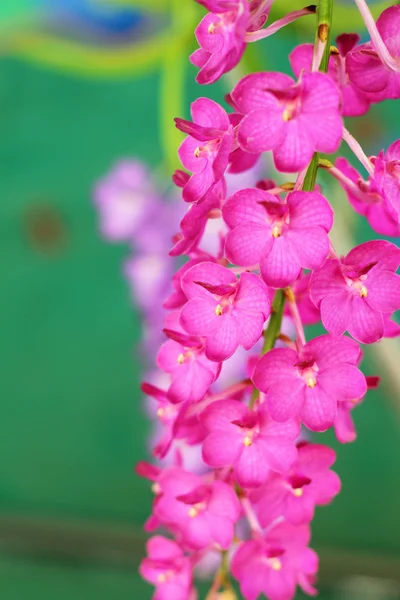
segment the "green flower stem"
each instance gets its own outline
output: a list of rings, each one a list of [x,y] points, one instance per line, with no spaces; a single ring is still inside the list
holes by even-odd
[[[285,294],[283,289],[278,289],[275,294],[272,306],[271,314],[267,328],[264,333],[264,342],[261,354],[264,354],[273,348],[280,333],[285,303]],[[254,387],[250,400],[249,405],[250,410],[252,410],[258,397],[259,393],[258,389]]]
[[[309,166],[303,183],[303,188],[302,186],[303,191],[311,191],[314,189],[316,178],[319,160],[319,154],[315,152]]]
[[[218,570],[212,585],[206,597],[206,600],[214,600],[218,597],[223,597],[224,593],[228,599],[228,593],[230,600],[236,600],[236,596],[234,593],[233,588],[230,582],[229,577],[229,556],[227,551],[221,551],[221,564]],[[221,587],[226,591],[220,594],[218,593]]]
[[[318,40],[326,44],[324,53],[319,70],[325,73],[327,73],[330,54],[331,35],[333,11],[333,0],[320,0],[317,9],[317,27],[315,44],[316,46]]]
[[[327,73],[330,54],[330,45],[332,24],[333,8],[333,0],[320,0],[317,10],[317,24],[315,42],[315,48],[320,40],[326,44],[319,71]],[[315,153],[307,171],[303,185],[303,191],[311,191],[314,189],[318,166],[319,157],[318,153]]]
[[[356,5],[352,3],[342,0],[335,3],[335,23],[338,30],[345,31],[355,31],[357,32],[364,31],[364,24],[361,18]],[[280,18],[295,8],[299,8],[305,6],[307,2],[296,1],[292,0],[279,0],[279,2],[273,3],[269,18],[272,21]],[[372,3],[370,7],[371,12],[376,20],[383,11],[394,4],[394,0],[377,0]],[[304,32],[310,32],[313,27],[311,23],[312,19],[301,19],[295,23],[296,30]],[[316,4],[318,3],[314,0],[309,4]],[[291,30],[288,27],[288,32]]]
[[[284,308],[285,300],[284,290],[279,289],[275,294],[272,306],[272,310],[270,320],[267,328],[264,334],[264,342],[262,350],[262,354],[264,354],[273,348],[275,344],[276,340],[280,333],[281,326]]]

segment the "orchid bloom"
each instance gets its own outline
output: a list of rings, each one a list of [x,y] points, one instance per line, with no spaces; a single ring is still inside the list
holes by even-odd
[[[188,135],[180,146],[178,151],[180,159],[184,167],[193,173],[183,188],[183,197],[188,203],[203,199],[206,193],[211,190],[212,186],[220,181],[227,167],[230,153],[233,147],[234,133],[233,128],[225,111],[220,105],[206,98],[198,98],[191,106],[192,123],[179,118],[175,119],[177,128]]]
[[[263,484],[271,471],[286,473],[293,463],[297,454],[294,442],[299,433],[299,422],[293,419],[284,424],[274,422],[269,416],[264,407],[260,407],[258,412],[251,411],[241,403],[233,400],[221,400],[210,405],[202,415],[202,420],[209,433],[203,444],[203,456],[205,463],[214,468],[218,468],[231,466],[235,477],[239,485],[248,488],[257,487]]]
[[[317,431],[324,431],[334,424],[337,412],[337,403],[346,400],[363,396],[367,389],[365,378],[356,366],[360,356],[359,346],[351,339],[344,337],[335,338],[329,334],[315,338],[306,344],[300,352],[287,348],[275,348],[263,356],[256,365],[252,378],[257,388],[267,394],[266,400],[270,416],[280,423],[299,416],[308,428]]]
[[[193,549],[199,549],[207,547],[213,542],[217,543],[221,548],[226,549],[230,546],[234,533],[234,525],[241,513],[240,504],[232,488],[222,481],[216,481],[207,485],[200,477],[177,468],[165,471],[159,480],[161,492],[154,505],[154,512],[158,519],[168,527],[176,528],[180,532],[184,544]]]
[[[246,76],[237,85],[232,92],[231,97],[238,111],[245,115],[238,128],[238,144],[244,150],[251,153],[258,153],[272,150],[275,167],[280,171],[289,172],[299,171],[305,168],[311,160],[314,152],[333,153],[339,148],[342,135],[342,120],[340,114],[340,94],[334,82],[324,73],[305,73],[296,83],[287,75],[279,73],[259,73]]]
[[[362,45],[350,52],[347,61],[349,78],[353,85],[363,91],[372,94],[373,101],[380,101],[388,98],[398,99],[400,95],[400,6],[391,6],[382,13],[375,25],[364,0],[356,0],[360,5],[367,20],[367,24],[371,35],[371,42]]]
[[[210,262],[205,262],[194,266],[187,271],[182,279],[182,287],[189,301],[181,308],[180,323],[183,329],[190,335],[205,337],[205,355],[211,360],[219,362],[230,357],[240,345],[247,349],[251,349],[261,336],[264,324],[270,313],[270,302],[268,289],[261,279],[253,274],[243,273],[239,281],[230,270],[220,265]]]
[[[225,246],[225,253],[230,262],[243,266],[260,265],[261,275],[266,283],[275,288],[281,288],[289,285],[296,280],[303,268],[314,269],[322,265],[329,253],[329,241],[328,234],[333,224],[333,213],[327,201],[322,195],[315,192],[291,192],[283,202],[267,192],[257,189],[246,189],[238,192],[226,201],[223,208],[223,218],[232,230],[228,233]]]
[[[239,581],[242,594],[246,600],[257,600],[262,592],[269,600],[290,600],[295,596],[297,584],[308,594],[315,595],[317,590],[313,587],[314,577],[318,568],[318,558],[315,552],[307,546],[310,536],[308,526],[304,525],[296,527],[283,523],[262,538],[245,541],[236,552],[232,561],[232,574]]]
[[[343,116],[360,116],[364,114],[369,110],[370,102],[368,95],[357,87],[349,80],[347,64],[349,54],[356,46],[360,39],[357,34],[343,34],[337,37],[336,42],[337,47],[331,49],[331,55],[329,61],[328,74],[337,86],[341,94],[341,109]],[[303,70],[310,71],[312,67],[313,55],[313,44],[305,44],[297,47],[293,50],[289,57],[291,66],[296,77],[300,77]]]
[[[400,251],[396,245],[381,240],[364,243],[353,249],[342,259],[331,258],[319,269],[314,272],[311,279],[311,299],[320,308],[322,323],[329,332],[337,336],[342,335],[346,330],[358,341],[369,344],[377,341],[384,336],[384,315],[392,313],[400,308],[400,276],[395,272],[400,264]]]
[[[267,526],[276,519],[283,515],[288,522],[297,525],[310,522],[313,518],[316,505],[328,504],[339,493],[341,485],[339,477],[330,469],[336,458],[335,452],[331,448],[316,444],[303,443],[298,445],[298,453],[297,458],[287,475],[275,475],[269,479],[265,485],[254,492],[253,498],[257,507],[257,515],[262,526]]]

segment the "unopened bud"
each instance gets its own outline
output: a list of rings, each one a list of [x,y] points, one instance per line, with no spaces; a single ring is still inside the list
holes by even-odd
[[[291,191],[294,189],[295,185],[295,183],[293,182],[286,182],[278,186],[283,190],[287,191]]]
[[[319,158],[318,162],[318,166],[325,169],[330,169],[334,166],[332,162],[327,159]]]

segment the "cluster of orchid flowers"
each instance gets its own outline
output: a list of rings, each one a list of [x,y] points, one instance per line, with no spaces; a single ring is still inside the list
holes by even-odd
[[[208,98],[198,98],[191,106],[192,121],[176,118],[176,127],[187,135],[178,151],[183,168],[172,177],[189,205],[169,255],[189,257],[172,278],[172,288],[165,302],[164,341],[156,356],[162,384],[144,383],[141,389],[155,401],[163,433],[154,450],[158,464],[139,463],[138,472],[151,481],[155,497],[146,531],[161,528],[175,538],[155,534],[147,544],[148,555],[140,566],[141,575],[156,587],[155,600],[196,600],[193,571],[216,555],[220,561],[207,600],[236,598],[229,575],[238,581],[245,600],[256,600],[262,593],[271,600],[291,600],[298,586],[313,596],[319,558],[308,545],[315,506],[328,504],[340,490],[340,479],[331,469],[336,457],[331,448],[299,438],[302,425],[313,433],[333,428],[340,443],[356,439],[351,411],[378,382],[378,377],[365,377],[359,368],[362,356],[360,345],[399,335],[400,329],[391,316],[400,308],[400,248],[386,240],[374,240],[355,247],[344,257],[337,254],[329,237],[335,215],[314,179],[319,167],[338,179],[355,211],[365,217],[376,233],[392,237],[400,234],[400,140],[370,158],[343,125],[343,117],[363,115],[372,103],[400,98],[400,5],[385,10],[375,24],[365,0],[356,0],[372,41],[360,45],[357,34],[341,34],[333,47],[329,45],[330,21],[322,19],[332,8],[333,0],[320,0],[320,7],[306,7],[264,28],[273,0],[196,0],[209,10],[195,31],[199,46],[190,59],[200,70],[196,79],[202,84],[212,83],[239,63],[247,43],[265,38],[293,20],[317,12],[317,43],[297,46],[288,57],[296,79],[278,72],[253,73],[242,78],[227,97],[232,113]],[[297,174],[295,182],[256,181],[253,186],[228,193],[226,181],[233,174],[253,173],[261,154],[271,151],[276,171]],[[368,174],[366,180],[342,157],[333,164],[318,153],[334,154],[344,138]],[[321,322],[328,333],[307,342],[303,326]],[[214,233],[213,251],[203,240]],[[193,448],[198,449],[198,461],[193,461]]]

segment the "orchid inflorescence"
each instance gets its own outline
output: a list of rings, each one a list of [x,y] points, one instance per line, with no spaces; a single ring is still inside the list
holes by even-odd
[[[400,250],[390,241],[374,240],[355,247],[345,256],[338,255],[329,237],[335,214],[315,181],[318,168],[328,172],[341,183],[354,210],[365,217],[378,235],[397,236],[400,231],[400,140],[370,158],[343,125],[343,117],[364,115],[373,103],[400,97],[400,5],[386,9],[375,24],[365,0],[355,0],[372,40],[360,45],[358,35],[344,33],[330,46],[333,0],[320,0],[318,7],[310,6],[294,12],[264,28],[273,0],[196,0],[209,11],[195,31],[199,46],[190,59],[199,68],[197,82],[209,85],[238,64],[247,44],[265,38],[296,19],[317,13],[316,43],[297,46],[288,57],[295,77],[277,72],[250,73],[242,78],[227,97],[231,112],[204,96],[191,105],[192,122],[177,117],[176,127],[187,135],[178,151],[183,168],[172,177],[189,206],[170,254],[189,258],[173,277],[163,329],[166,339],[156,355],[161,384],[145,383],[142,390],[154,399],[164,432],[154,451],[158,464],[139,463],[138,473],[150,480],[155,497],[146,531],[161,528],[175,538],[155,534],[147,544],[148,555],[140,565],[141,575],[156,587],[155,600],[195,600],[193,571],[216,557],[215,577],[207,599],[236,598],[230,575],[238,582],[244,599],[255,600],[263,594],[271,600],[291,600],[298,586],[313,596],[319,558],[308,545],[315,506],[329,503],[340,490],[340,479],[331,469],[336,457],[332,448],[299,438],[301,426],[318,433],[333,427],[340,443],[356,438],[351,411],[378,382],[378,377],[365,377],[360,369],[361,345],[400,334],[392,315],[400,306]],[[254,170],[262,154],[270,152],[277,172],[297,173],[295,182],[262,180],[253,186],[227,193],[226,177]],[[333,163],[318,153],[334,154],[344,139],[367,173],[366,180],[342,157]],[[307,341],[303,326],[321,321],[328,333]],[[213,250],[204,247],[204,234],[218,221]],[[201,450],[201,460],[193,460],[193,447]]]

